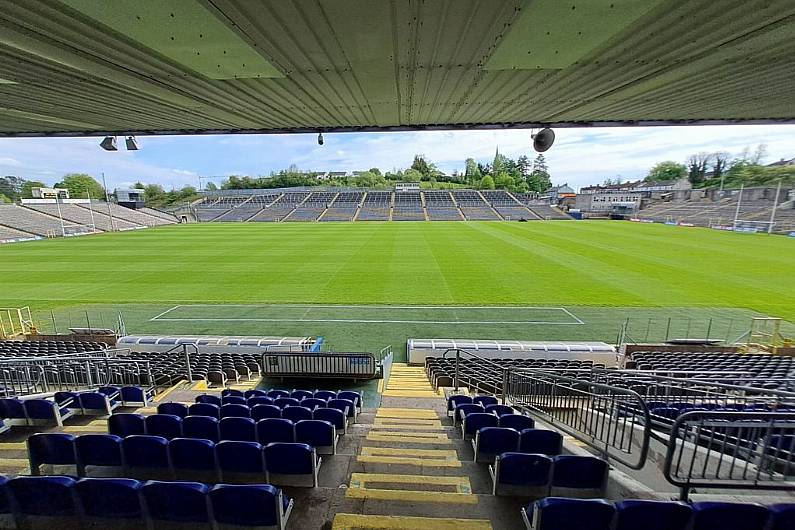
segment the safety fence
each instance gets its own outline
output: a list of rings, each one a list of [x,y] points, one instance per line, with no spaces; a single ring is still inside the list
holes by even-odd
[[[265,352],[262,357],[263,377],[290,378],[341,378],[358,380],[371,379],[375,377],[378,364],[373,353],[349,353],[345,352],[323,353],[271,353]]]

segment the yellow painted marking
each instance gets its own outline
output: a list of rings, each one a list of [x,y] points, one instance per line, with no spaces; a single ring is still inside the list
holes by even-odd
[[[464,476],[431,476],[421,475],[399,474],[359,473],[351,473],[350,488],[365,487],[367,482],[398,484],[427,484],[455,486],[458,493],[467,493],[471,492],[471,485],[468,477]]]
[[[205,391],[209,390],[207,386],[207,382],[203,380],[200,380],[191,387],[191,390],[198,391]]]
[[[489,520],[477,519],[437,518],[427,517],[368,515],[337,513],[334,519],[332,530],[415,530],[431,528],[435,530],[492,530]]]
[[[461,462],[456,460],[451,460],[427,458],[396,457],[392,456],[381,456],[361,455],[357,457],[357,461],[361,463],[386,464],[398,464],[411,465],[421,467],[454,467],[458,468],[462,466]],[[393,452],[398,449],[393,448],[389,448]]]
[[[24,472],[29,474],[29,463],[28,459],[8,458],[2,458],[0,461],[0,470],[3,470],[5,472],[11,472],[17,474]]]
[[[390,434],[369,432],[365,440],[373,441],[392,442],[427,444],[449,445],[453,443],[451,439],[447,438],[445,435],[441,435],[437,438],[429,438],[425,436],[418,437],[410,435],[414,433],[398,433]]]
[[[64,426],[62,430],[64,432],[96,432],[101,433],[107,431],[107,425],[76,425]]]
[[[401,454],[408,456],[427,457],[454,459],[458,458],[456,450],[419,449],[401,449]],[[392,448],[362,447],[362,455],[393,455],[396,449]]]
[[[376,422],[387,423],[402,424],[421,425],[437,426],[441,425],[441,421],[439,419],[409,418],[377,418]]]
[[[376,419],[381,418],[398,418],[421,419],[431,419],[438,420],[439,416],[437,412],[431,409],[416,409],[394,408],[379,408],[376,412]]]
[[[381,423],[376,421],[373,425],[374,428],[379,428],[401,430],[416,430],[441,431],[445,430],[445,426],[410,425],[386,424]]]
[[[433,398],[438,396],[438,394],[432,391],[410,390],[403,391],[401,390],[385,390],[382,395],[386,397],[393,397],[426,398]]]
[[[384,380],[382,379],[380,379],[378,383],[377,390],[378,394],[382,393],[383,389],[383,384]]]
[[[182,386],[182,382],[179,382],[174,385],[162,393],[154,397],[153,401],[155,402],[159,402],[161,401],[171,393],[178,388]],[[203,381],[199,382],[203,384]]]
[[[407,432],[383,430],[378,430],[372,429],[370,433],[383,435],[406,436],[422,437],[431,438],[445,438],[448,436],[444,433],[430,432],[421,432],[411,431]]]
[[[400,502],[423,502],[453,504],[478,504],[478,498],[473,494],[445,492],[399,490],[368,488],[349,488],[346,492],[346,497],[358,499],[385,500],[392,500]]]
[[[7,442],[5,443],[0,443],[0,450],[14,450],[27,449],[27,445],[26,442]]]

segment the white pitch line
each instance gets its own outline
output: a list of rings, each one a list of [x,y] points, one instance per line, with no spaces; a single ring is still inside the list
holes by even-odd
[[[182,321],[189,322],[193,321],[222,322],[300,322],[331,323],[391,323],[414,324],[455,325],[491,324],[514,325],[524,324],[535,325],[584,325],[583,321],[572,322],[528,321],[444,321],[422,320],[389,320],[367,319],[288,319],[266,318],[158,318],[157,321],[161,322],[165,321],[178,322]]]
[[[570,311],[564,307],[560,307],[559,310],[561,310],[566,313],[570,316],[579,324],[584,324],[584,322]]]
[[[153,317],[149,320],[150,322],[158,320],[161,317],[181,307],[184,307],[181,305],[175,305],[175,306]]]
[[[384,309],[445,309],[458,310],[495,309],[528,309],[555,310],[568,312],[565,308],[559,307],[506,305],[494,306],[481,306],[437,305],[376,305],[366,304],[352,305],[330,304],[183,304],[171,309],[182,307],[188,308],[193,307],[266,307],[287,308],[291,307],[300,308],[360,308],[369,309],[373,308]]]

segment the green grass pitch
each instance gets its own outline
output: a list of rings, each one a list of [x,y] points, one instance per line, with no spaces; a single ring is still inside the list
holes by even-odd
[[[208,224],[163,227],[139,231],[0,246],[0,306],[30,305],[44,321],[54,318],[59,329],[84,324],[86,311],[95,327],[99,318],[110,326],[117,311],[122,311],[130,331],[160,333],[286,334],[323,335],[338,349],[371,349],[393,342],[400,349],[408,337],[613,340],[623,318],[649,319],[652,339],[660,321],[670,316],[748,320],[752,314],[774,315],[795,322],[795,240],[777,236],[737,234],[700,229],[622,222],[508,222]],[[461,310],[429,307],[399,309],[315,307],[311,304],[335,305],[460,306],[539,306],[533,309],[504,307]],[[713,330],[728,337],[742,328]],[[202,306],[198,304],[237,304],[229,307]],[[183,306],[159,318],[154,318],[177,305]],[[637,324],[634,333],[643,335],[643,326]]]

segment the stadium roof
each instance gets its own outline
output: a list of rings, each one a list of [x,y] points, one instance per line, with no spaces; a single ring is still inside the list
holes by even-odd
[[[118,0],[110,2],[91,0],[0,0],[0,135],[256,132],[369,130],[588,125],[651,125],[684,123],[795,122],[795,3],[790,0],[391,0]]]

